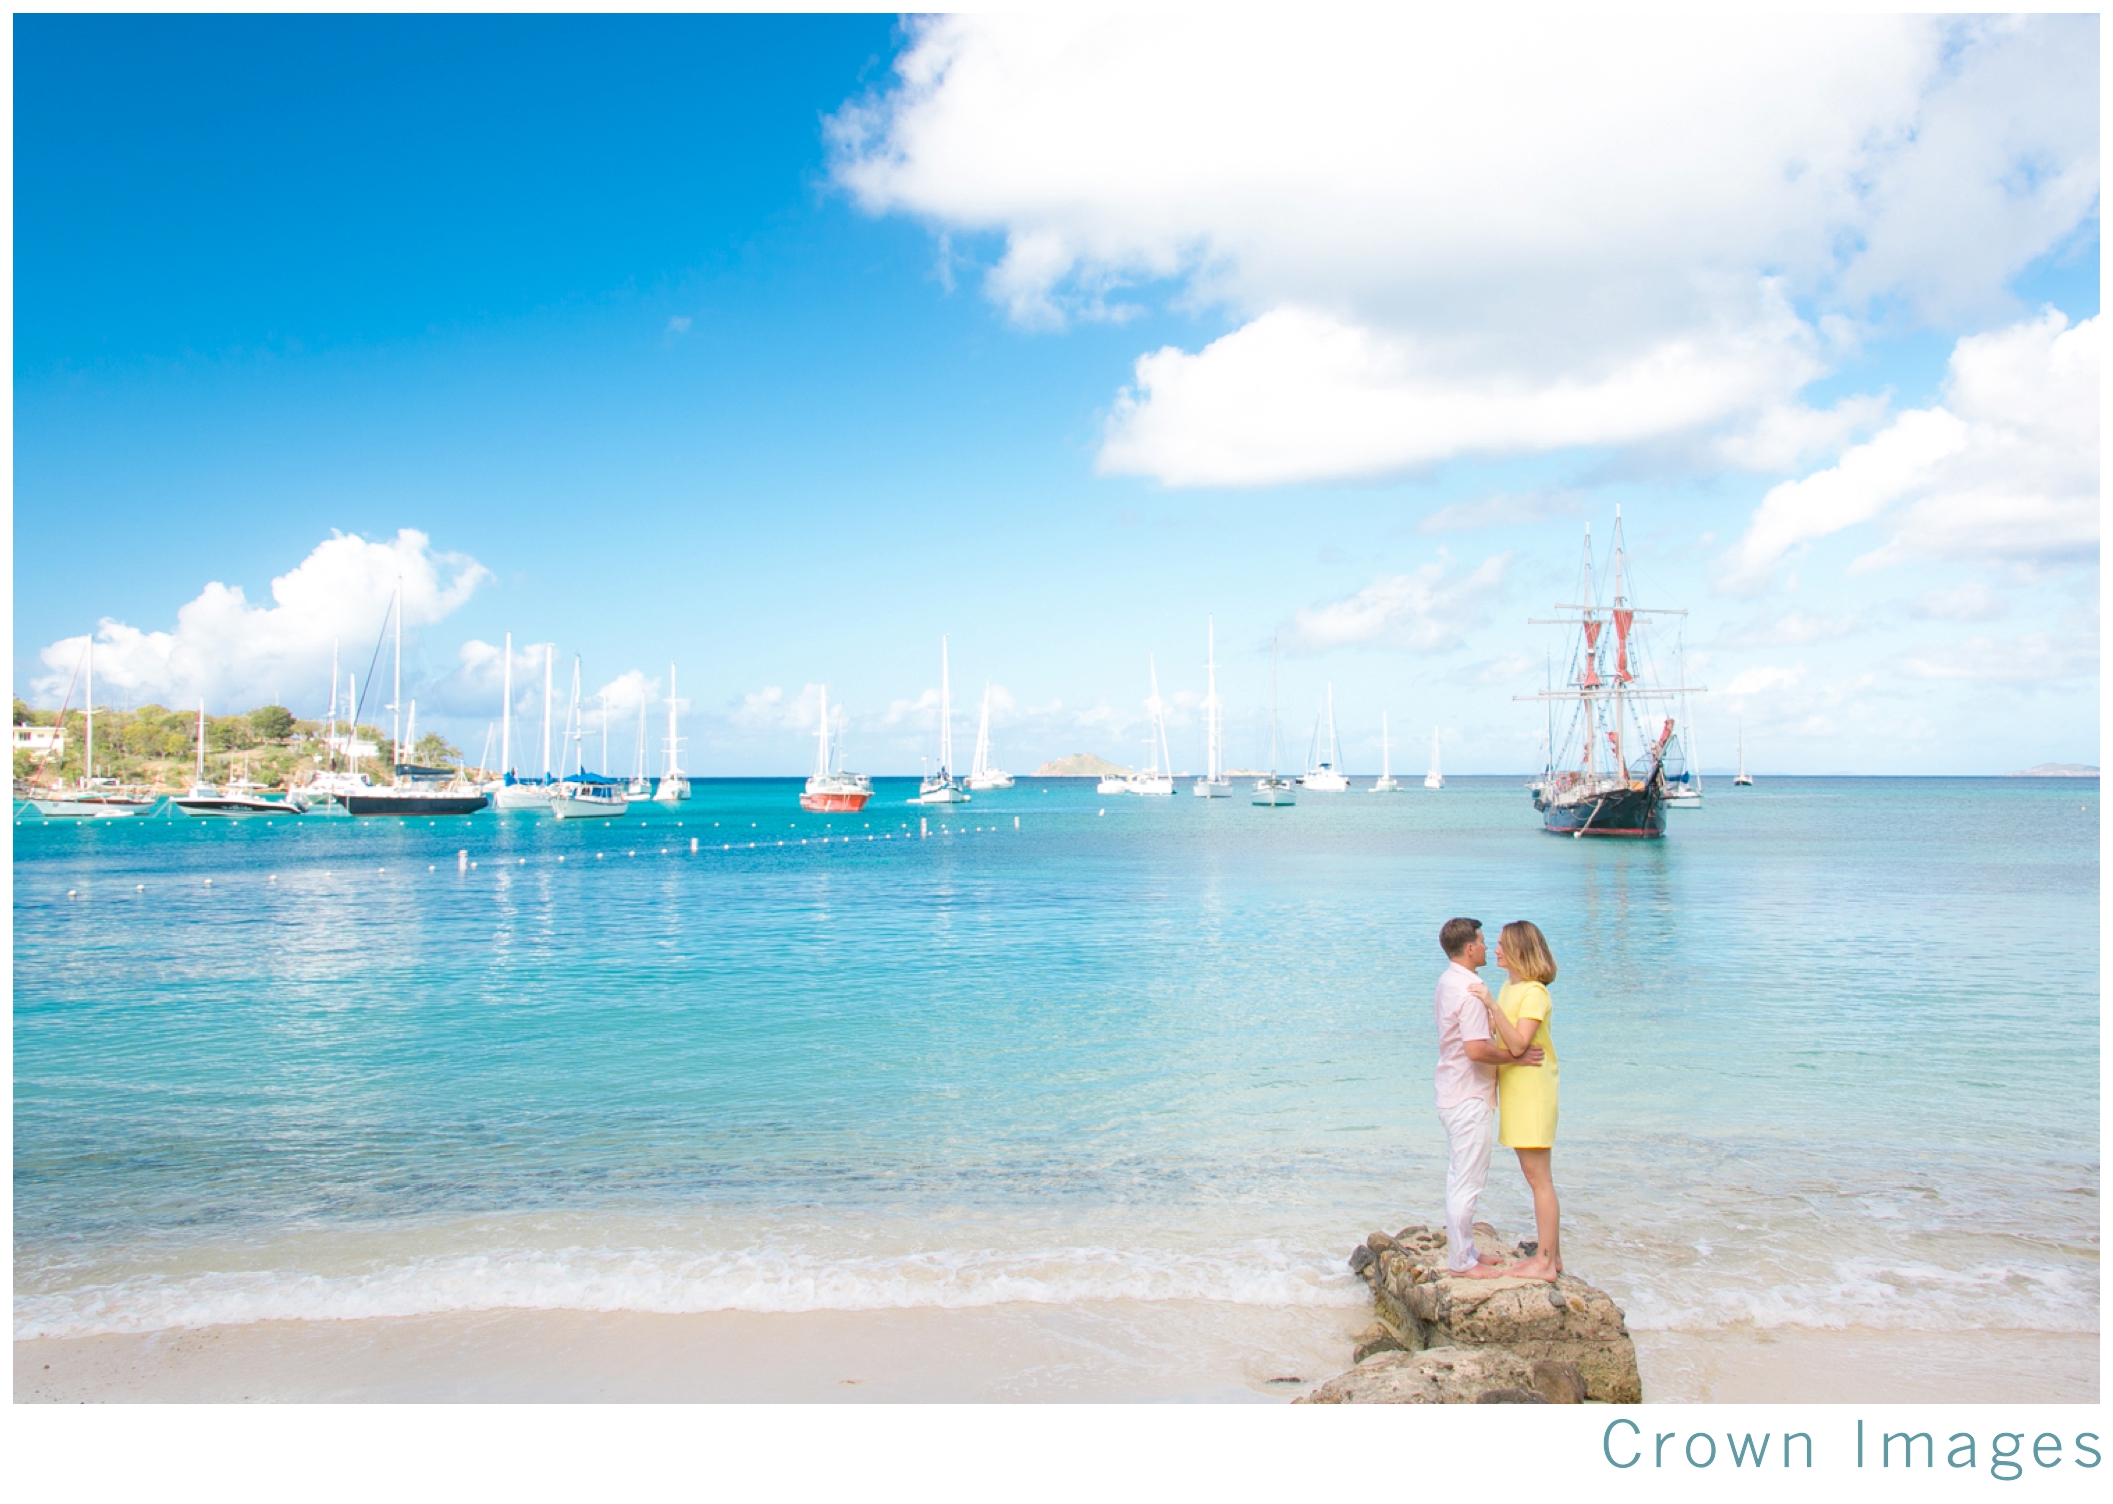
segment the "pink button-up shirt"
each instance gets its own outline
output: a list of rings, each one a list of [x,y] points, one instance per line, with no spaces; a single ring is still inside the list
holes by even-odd
[[[1438,1110],[1442,1113],[1477,1097],[1493,1108],[1497,1105],[1496,1067],[1471,1061],[1464,1047],[1469,1040],[1489,1040],[1491,1033],[1485,1006],[1469,989],[1479,979],[1475,972],[1457,962],[1451,962],[1437,983],[1434,1002],[1439,1044],[1435,1081]]]

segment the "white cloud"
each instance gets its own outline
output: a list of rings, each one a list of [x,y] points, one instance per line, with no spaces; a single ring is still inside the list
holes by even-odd
[[[693,320],[689,315],[675,315],[670,317],[666,329],[669,334],[674,335],[686,334],[692,326]]]
[[[1793,667],[1765,666],[1746,670],[1735,677],[1721,692],[1729,699],[1737,701],[1795,687],[1805,679],[1808,671],[1805,665],[1801,663]]]
[[[1917,679],[1982,681],[2016,685],[2096,676],[2099,665],[2095,635],[2058,636],[2046,633],[2031,633],[2007,640],[1980,636],[1903,656],[1898,666],[1902,676]]]
[[[1572,492],[1541,492],[1522,495],[1501,494],[1450,504],[1427,516],[1418,525],[1418,531],[1425,533],[1474,530],[1489,527],[1536,523],[1554,517],[1577,516],[1582,510],[1580,499]]]
[[[1994,593],[1981,580],[1970,580],[1950,589],[1934,589],[1922,593],[1910,607],[1911,614],[1918,618],[1970,622],[1992,620],[2008,613],[2008,603]]]
[[[272,605],[252,605],[240,587],[210,582],[195,599],[178,608],[174,630],[146,630],[105,618],[95,628],[97,697],[193,704],[201,695],[222,713],[279,697],[305,714],[320,714],[327,701],[333,642],[340,646],[340,672],[364,676],[400,578],[404,589],[403,621],[407,632],[438,623],[464,604],[491,573],[466,554],[435,552],[426,534],[406,528],[387,543],[335,532],[293,570],[271,581]],[[38,656],[52,672],[31,682],[34,694],[54,700],[64,692],[87,638],[75,636],[45,647]]]
[[[1755,588],[1780,561],[1808,542],[1890,514],[1891,538],[1853,567],[1870,569],[1909,556],[2050,561],[2095,555],[2098,536],[2099,318],[2070,327],[2061,311],[2050,309],[2037,318],[1958,341],[1950,360],[1942,405],[1907,412],[1824,471],[1776,486],[1764,497],[1745,534],[1725,559],[1725,583],[1734,590]]]
[[[1453,575],[1451,560],[1443,556],[1410,574],[1382,577],[1349,598],[1320,607],[1299,610],[1284,637],[1285,649],[1295,654],[1320,654],[1339,647],[1382,645],[1427,652],[1444,652],[1461,645],[1469,628],[1486,619],[1482,599],[1500,586],[1513,554],[1491,556],[1465,576]]]
[[[1235,328],[1198,349],[1146,353],[1111,415],[1100,465],[1177,484],[1245,484],[1379,473],[1466,452],[1513,452],[1721,431],[1724,462],[1779,467],[1871,416],[1867,405],[1814,414],[1793,399],[1877,302],[1938,315],[2003,307],[2005,281],[2083,224],[2097,201],[2096,19],[1992,21],[1890,17],[1542,14],[1530,25],[1431,10],[1277,15],[1075,8],[1024,15],[952,17],[917,23],[892,89],[846,107],[831,123],[837,180],[870,212],[918,215],[958,253],[978,235],[1003,240],[984,290],[1026,328],[1125,315],[1150,299],[1230,315]]]
[[[818,723],[822,685],[806,684],[796,695],[788,697],[782,687],[772,686],[747,694],[728,712],[727,719],[738,730],[748,733],[793,730],[813,731]]]

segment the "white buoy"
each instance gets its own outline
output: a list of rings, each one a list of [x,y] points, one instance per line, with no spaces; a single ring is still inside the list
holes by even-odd
[[[1106,812],[1104,807],[1097,812],[1100,817],[1104,817]]]
[[[68,890],[66,897],[73,899],[77,897],[77,890]]]
[[[692,854],[698,853],[699,848],[698,838],[690,838],[690,850]]]
[[[560,854],[557,858],[558,862],[563,863],[566,859],[564,855]]]
[[[144,884],[136,884],[136,891],[140,892],[144,892]]]
[[[204,886],[212,886],[212,879],[208,878],[204,880]]]
[[[1020,829],[1020,824],[1019,817],[1016,815],[1013,822],[1013,828],[1016,830]]]
[[[273,874],[268,877],[268,882],[275,884],[277,875]]]
[[[458,850],[458,871],[467,870],[470,864],[467,855],[466,849]]]
[[[920,839],[927,838],[929,834],[927,817],[920,817]]]

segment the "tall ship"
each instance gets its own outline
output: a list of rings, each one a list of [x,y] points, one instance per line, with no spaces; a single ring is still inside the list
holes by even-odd
[[[1612,596],[1602,601],[1595,582],[1589,525],[1586,532],[1578,602],[1555,607],[1566,615],[1532,624],[1564,626],[1573,632],[1565,685],[1520,698],[1544,702],[1548,716],[1548,764],[1529,788],[1548,834],[1654,839],[1665,836],[1667,798],[1666,753],[1676,730],[1673,716],[1658,710],[1702,688],[1652,683],[1648,630],[1657,619],[1685,617],[1684,609],[1636,607],[1631,598],[1620,511],[1616,509],[1611,564]],[[1568,728],[1558,735],[1557,716],[1567,716]]]
[[[873,794],[870,776],[841,770],[841,740],[831,737],[825,684],[821,690],[816,769],[806,782],[799,801],[801,808],[814,812],[859,812]],[[836,757],[832,759],[832,741],[837,747]]]

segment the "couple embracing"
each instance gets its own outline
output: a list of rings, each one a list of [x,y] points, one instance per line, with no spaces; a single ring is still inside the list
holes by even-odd
[[[1454,917],[1441,926],[1440,945],[1449,961],[1434,994],[1440,1053],[1436,1071],[1437,1106],[1447,1133],[1449,1156],[1446,1196],[1448,1273],[1456,1278],[1520,1277],[1554,1281],[1562,1271],[1558,1232],[1558,1206],[1550,1162],[1557,1118],[1558,1061],[1549,1031],[1550,993],[1557,969],[1544,936],[1534,924],[1520,920],[1502,928],[1494,960],[1510,979],[1494,999],[1476,972],[1491,960],[1479,920]],[[1478,1254],[1472,1237],[1476,1204],[1485,1185],[1493,1146],[1498,1140],[1515,1151],[1534,1200],[1538,1243],[1532,1257],[1507,1265],[1494,1255]]]

